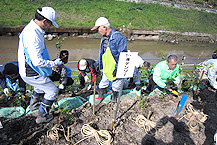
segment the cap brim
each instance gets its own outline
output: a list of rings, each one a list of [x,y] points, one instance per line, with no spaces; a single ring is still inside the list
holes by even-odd
[[[58,28],[59,28],[58,24],[54,21],[52,22],[55,27]]]
[[[91,30],[93,31],[94,30],[98,28],[100,26],[94,26]]]

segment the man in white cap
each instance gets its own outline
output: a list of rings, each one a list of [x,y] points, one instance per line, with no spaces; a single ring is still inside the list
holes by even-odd
[[[96,99],[95,103],[98,104],[101,102],[104,96],[104,92],[109,85],[109,82],[112,81],[112,90],[113,94],[111,100],[111,102],[116,103],[117,101],[117,95],[119,90],[120,92],[121,83],[121,79],[116,79],[116,75],[118,64],[120,53],[121,52],[127,52],[127,39],[119,32],[112,28],[111,27],[109,22],[107,18],[103,17],[99,17],[96,21],[94,27],[90,30],[94,30],[97,29],[98,31],[103,37],[101,41],[100,56],[99,61],[100,69],[103,69],[103,73],[102,78],[99,84],[99,89],[98,94],[99,92],[99,97],[97,98]]]
[[[38,115],[36,119],[37,124],[51,121],[53,118],[52,114],[49,115],[49,111],[58,93],[58,90],[55,84],[51,80],[48,76],[50,76],[52,72],[52,67],[63,64],[62,63],[61,59],[56,59],[55,61],[51,61],[44,41],[44,34],[47,29],[51,27],[52,23],[55,27],[59,27],[55,21],[56,17],[56,13],[54,9],[50,7],[43,7],[36,10],[35,19],[31,20],[24,28],[19,36],[18,58],[19,66],[19,71],[20,75],[24,81],[34,87],[34,90],[30,102],[30,109],[31,111],[39,109]],[[40,107],[38,103],[40,101],[40,97],[43,97]]]

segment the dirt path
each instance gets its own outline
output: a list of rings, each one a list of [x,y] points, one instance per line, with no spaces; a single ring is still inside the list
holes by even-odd
[[[209,88],[199,92],[199,98],[193,98],[193,94],[190,92],[187,93],[188,97],[186,104],[192,104],[195,108],[200,110],[203,109],[204,113],[208,115],[206,122],[201,127],[197,133],[192,133],[186,125],[186,120],[179,121],[175,119],[175,112],[177,105],[181,98],[182,97],[175,97],[171,95],[166,95],[162,102],[157,95],[148,97],[148,107],[144,109],[141,109],[137,98],[129,99],[121,99],[120,106],[117,116],[117,119],[115,125],[115,133],[111,135],[114,137],[113,143],[120,145],[155,144],[159,145],[168,144],[194,144],[199,145],[203,144],[208,145],[214,145],[213,136],[217,128],[217,104],[214,90]],[[58,119],[60,114],[58,110],[54,112],[55,118],[49,123],[37,125],[34,116],[24,116],[20,118],[12,119],[6,119],[0,118],[4,128],[1,129],[0,135],[1,145],[16,144],[40,144],[45,145],[52,144],[73,144],[84,138],[81,133],[81,129],[84,124],[90,124],[94,129],[103,130],[110,129],[111,125],[111,120],[114,116],[116,105],[109,103],[107,104],[101,104],[95,108],[96,113],[94,117],[92,110],[92,106],[90,104],[86,104],[78,108],[71,110],[74,117],[73,121],[63,121]],[[70,141],[66,141],[63,132],[59,130],[59,140],[55,141],[47,137],[47,131],[51,129],[55,124],[61,124],[66,131],[68,126],[70,129]],[[157,127],[146,133],[144,128],[139,128],[136,123],[136,119],[139,115],[148,116],[150,110],[152,113],[150,120],[155,122]],[[78,144],[85,145],[90,144],[92,145],[97,144],[95,136],[82,141]],[[185,109],[183,109],[179,118],[185,114]],[[65,97],[70,96],[70,94],[66,94],[59,97]]]

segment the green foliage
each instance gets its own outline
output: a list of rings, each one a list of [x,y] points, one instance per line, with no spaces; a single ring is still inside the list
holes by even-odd
[[[148,107],[148,100],[146,100],[147,98],[147,96],[141,96],[139,99],[139,104],[141,109],[144,109]]]
[[[159,53],[160,53],[160,55],[161,61],[166,60],[168,56],[168,54],[164,53],[161,49]]]
[[[56,42],[56,49],[58,50],[57,57],[58,59],[60,54],[60,53],[63,41],[67,38],[66,37],[62,37],[62,39],[58,37],[58,42]],[[61,40],[60,41],[60,39],[61,39]]]
[[[163,92],[161,92],[158,98],[158,100],[163,101],[163,99],[164,99],[166,95],[165,91]]]
[[[149,69],[147,68],[142,67],[141,71],[140,69],[141,78],[145,78],[143,79],[148,80],[148,77],[151,75],[153,67],[152,65]]]
[[[60,115],[62,118],[63,116],[65,120],[73,121],[72,120],[74,119],[74,115],[70,112],[72,111],[68,109],[69,107],[69,105],[67,101],[65,103],[64,101],[63,108],[58,108],[59,112],[60,110]]]
[[[111,0],[60,0],[62,1],[54,0],[11,0],[0,0],[0,11],[1,15],[0,20],[0,26],[16,26],[25,25],[33,18],[37,8],[44,6],[50,6],[54,8],[57,12],[57,23],[62,27],[77,27],[87,26],[92,27],[98,17],[103,16],[107,17],[110,21],[112,27],[117,27],[121,28],[124,24],[126,26],[131,23],[131,28],[134,29],[161,30],[184,31],[189,31],[209,33],[217,33],[216,24],[217,26],[217,19],[216,14],[191,9],[189,10],[184,10],[171,7],[164,6],[159,4],[147,3],[135,3]],[[209,0],[210,3],[217,3],[213,0]],[[196,0],[201,1],[203,0]]]
[[[20,96],[22,95],[18,93],[14,96],[10,98],[13,99],[13,100],[10,105],[10,106],[14,106],[12,107],[16,106],[20,106],[26,109],[27,108],[27,104],[25,99],[24,96]]]
[[[192,70],[187,72],[185,71],[183,78],[184,78],[184,79],[181,85],[183,90],[186,91],[188,91],[190,87],[195,86],[197,86],[199,82],[199,79],[200,71],[196,65],[195,65],[193,69]]]

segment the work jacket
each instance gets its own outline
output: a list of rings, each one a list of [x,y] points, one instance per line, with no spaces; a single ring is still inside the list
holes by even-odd
[[[179,67],[178,63],[176,66],[173,70],[169,69],[169,67],[167,63],[166,64],[166,60],[164,61],[162,61],[157,64],[154,69],[153,74],[153,79],[154,81],[159,87],[164,88],[166,87],[167,80],[169,77],[169,79],[173,78],[174,79],[174,83],[178,83],[179,85],[180,81],[180,78]]]
[[[80,60],[77,65],[77,69],[78,69],[80,73],[83,77],[86,76],[86,73],[91,73],[92,76],[97,75],[97,73],[98,73],[96,69],[96,65],[97,65],[95,60],[86,58],[85,60],[87,61],[87,66],[85,70],[80,70],[79,68],[79,64]]]
[[[49,56],[44,40],[44,35],[45,31],[38,25],[37,25],[32,19],[26,27],[25,25],[25,27],[19,36],[19,44],[18,53],[19,71],[20,75],[26,77],[37,76],[35,75],[47,76],[51,75],[52,71],[52,67],[55,66],[54,62],[50,60]]]
[[[16,61],[12,61],[7,63],[6,63],[1,66],[0,67],[0,84],[3,90],[6,88],[7,88],[7,83],[9,87],[13,86],[14,83],[16,83],[16,80],[19,80],[19,83],[20,91],[25,91],[26,89],[25,85],[26,85],[24,81],[21,78],[19,74],[18,69],[16,70],[14,70],[14,75],[17,76],[12,78],[11,75],[7,75],[3,74],[3,72],[5,69],[5,65],[9,64],[9,63],[13,64],[18,67],[18,62]],[[12,90],[14,89],[12,88],[11,88]],[[8,82],[7,80],[8,78]]]
[[[127,52],[127,40],[122,34],[118,32],[117,34],[117,31],[115,29],[111,28],[111,30],[108,45],[109,43],[108,47],[110,47],[110,50],[116,62],[115,69],[117,69],[120,53],[121,52]],[[99,59],[100,69],[103,69],[102,56],[104,53],[103,49],[103,45],[105,40],[104,36],[101,40],[100,57]],[[113,34],[114,33],[116,34]]]

